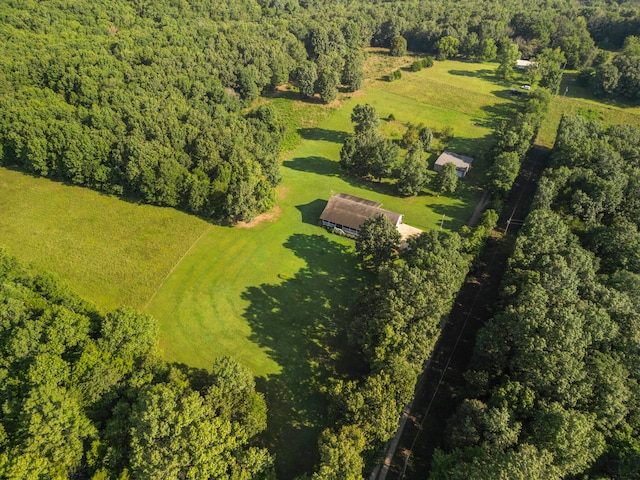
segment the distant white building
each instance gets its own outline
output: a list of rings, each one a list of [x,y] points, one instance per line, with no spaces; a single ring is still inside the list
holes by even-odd
[[[455,165],[458,177],[462,178],[467,174],[469,170],[474,159],[471,157],[458,154],[451,152],[444,151],[437,159],[434,165],[434,171],[441,171],[446,163],[452,163]]]
[[[529,60],[520,59],[516,61],[516,68],[524,70],[538,66],[537,65],[537,63]]]

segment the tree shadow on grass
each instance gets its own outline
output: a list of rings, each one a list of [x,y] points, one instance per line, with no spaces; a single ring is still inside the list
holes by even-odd
[[[458,231],[462,226],[467,224],[473,212],[478,201],[482,198],[483,190],[478,181],[474,181],[469,177],[477,172],[472,171],[459,181],[455,194],[446,194],[460,201],[453,203],[440,203],[436,201],[428,207],[435,213],[441,216],[441,220],[438,221],[438,227],[442,221],[443,228]]]
[[[432,211],[441,217],[438,221],[437,226],[452,231],[458,231],[464,225],[465,225],[468,219],[464,213],[468,209],[468,205],[464,204],[460,205],[442,204],[435,204],[430,206]]]
[[[378,181],[364,179],[345,173],[340,166],[338,162],[319,156],[312,156],[308,157],[297,157],[283,162],[283,166],[298,171],[307,172],[327,176],[339,176],[348,184],[363,190],[373,191],[390,195],[395,195],[395,187],[387,181],[378,182]]]
[[[318,460],[317,439],[322,430],[331,424],[328,414],[328,398],[326,388],[331,379],[350,377],[362,373],[362,361],[347,343],[346,334],[349,321],[347,307],[353,300],[355,291],[363,280],[362,273],[348,247],[335,242],[323,235],[294,234],[284,245],[307,264],[293,276],[283,275],[281,284],[265,284],[248,288],[241,296],[248,304],[244,314],[252,330],[251,340],[265,348],[268,353],[282,368],[280,373],[258,381],[258,388],[265,393],[269,411],[267,431],[261,439],[276,456],[276,467],[279,478],[293,478],[312,469]]]
[[[318,140],[331,142],[343,144],[349,134],[345,132],[341,131],[325,129],[321,128],[299,128],[297,131],[303,139],[310,140]]]
[[[485,155],[488,150],[490,149],[494,142],[494,138],[492,134],[488,134],[483,137],[474,138],[460,137],[455,137],[450,140],[447,147],[447,150],[457,153],[470,156],[474,158],[474,163],[477,167],[476,161],[481,155]]]
[[[294,170],[328,176],[336,176],[342,173],[340,166],[337,162],[328,159],[324,157],[316,156],[311,156],[309,157],[297,157],[283,162],[283,166]]]
[[[561,85],[559,91],[561,95],[567,97],[594,101],[604,105],[617,107],[622,109],[638,107],[638,103],[622,98],[611,98],[593,95],[590,89],[580,84],[580,81],[577,73],[565,73],[563,75]]]
[[[457,70],[453,69],[448,71],[449,74],[459,76],[464,76],[469,77],[480,78],[494,82],[498,80],[495,74],[495,70],[487,69],[483,69],[475,71],[463,70]]]

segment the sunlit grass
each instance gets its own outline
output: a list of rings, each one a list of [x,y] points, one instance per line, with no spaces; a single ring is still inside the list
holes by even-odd
[[[105,311],[124,304],[142,308],[151,297],[164,278],[187,250],[208,227],[206,222],[173,209],[135,204],[79,187],[70,186],[43,178],[37,178],[0,167],[0,244],[25,263],[31,263],[42,270],[54,272],[78,293]]]
[[[640,106],[628,105],[620,102],[608,101],[593,97],[588,90],[576,84],[575,72],[570,72],[564,76],[559,95],[555,96],[551,104],[549,113],[539,132],[537,143],[547,147],[552,147],[555,141],[558,126],[563,113],[570,114],[582,114],[600,119],[605,125],[624,124],[640,127]]]

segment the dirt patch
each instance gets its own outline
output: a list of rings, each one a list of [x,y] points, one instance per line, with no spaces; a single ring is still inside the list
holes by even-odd
[[[256,217],[250,222],[238,222],[236,225],[237,228],[246,228],[244,229],[252,228],[265,222],[269,222],[273,223],[278,219],[281,213],[281,208],[278,206],[276,206],[270,211],[262,214]]]
[[[283,185],[279,185],[281,186],[276,187],[275,191],[276,195],[276,198],[279,200],[286,198],[291,188]],[[280,207],[275,207],[278,208]]]

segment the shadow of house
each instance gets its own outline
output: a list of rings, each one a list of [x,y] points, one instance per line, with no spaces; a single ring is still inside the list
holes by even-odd
[[[313,225],[320,225],[320,221],[319,218],[322,212],[327,205],[327,201],[321,199],[317,199],[307,204],[301,205],[297,205],[296,208],[301,212],[302,218],[302,222]]]
[[[362,374],[363,362],[347,343],[347,333],[349,322],[347,307],[354,301],[354,286],[362,282],[365,274],[357,266],[357,261],[350,248],[321,235],[294,234],[283,245],[306,263],[294,276],[282,275],[280,284],[263,284],[246,289],[241,296],[248,303],[243,315],[252,329],[250,339],[263,347],[271,358],[281,366],[281,372],[259,381],[258,386],[265,394],[269,411],[267,432],[261,436],[262,443],[273,451],[282,453],[275,458],[278,478],[294,478],[309,471],[318,460],[317,439],[322,430],[332,424],[328,409],[328,395],[325,388],[329,379],[350,378]],[[287,452],[296,453],[291,455],[281,455]]]

